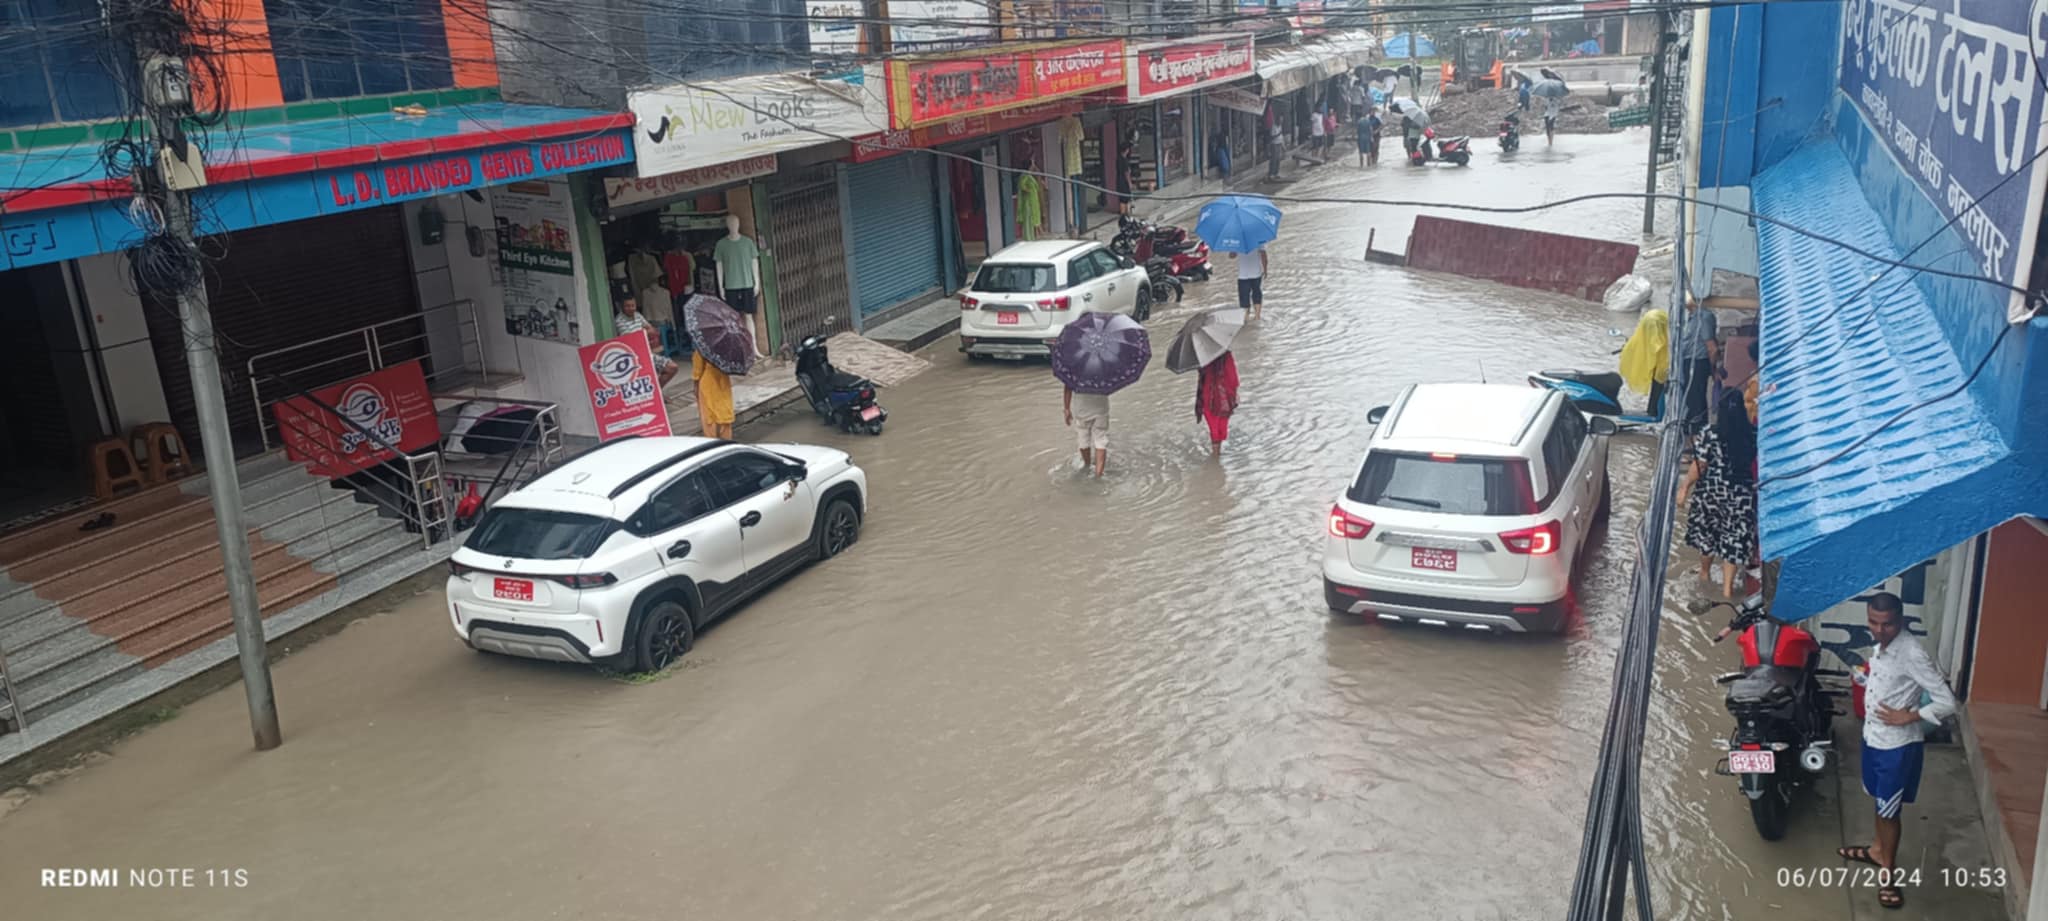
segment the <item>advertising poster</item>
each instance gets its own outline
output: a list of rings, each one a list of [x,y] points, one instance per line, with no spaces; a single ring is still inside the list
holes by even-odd
[[[892,43],[895,52],[904,53],[954,49],[992,40],[996,36],[990,23],[993,5],[982,0],[891,0],[889,7]]]
[[[810,50],[815,55],[833,56],[852,55],[859,53],[859,19],[864,15],[861,0],[807,0],[805,5]]]
[[[305,465],[312,473],[332,479],[349,476],[396,456],[433,447],[441,438],[435,409],[421,365],[416,361],[387,368],[312,392],[313,400],[294,396],[274,404],[273,411],[288,458]]]
[[[508,334],[570,344],[579,342],[580,324],[577,303],[579,282],[575,268],[574,241],[574,208],[567,182],[537,180],[490,189],[495,218],[498,256],[504,279],[504,322]]]
[[[647,334],[630,333],[613,339],[582,347],[579,355],[600,441],[608,441],[630,436],[666,436],[672,434]]]

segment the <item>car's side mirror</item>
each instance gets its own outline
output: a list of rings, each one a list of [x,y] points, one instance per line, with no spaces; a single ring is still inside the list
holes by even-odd
[[[1136,263],[1130,256],[1119,256],[1118,259],[1122,268],[1127,269],[1136,268]]]
[[[1616,434],[1621,430],[1615,421],[1605,416],[1594,416],[1589,419],[1589,429],[1593,435],[1610,436]]]
[[[785,468],[786,478],[791,481],[797,482],[801,482],[807,479],[808,472],[806,466],[799,464],[792,464]]]
[[[1380,424],[1384,418],[1389,408],[1385,405],[1372,408],[1368,414],[1368,422],[1375,425]]]

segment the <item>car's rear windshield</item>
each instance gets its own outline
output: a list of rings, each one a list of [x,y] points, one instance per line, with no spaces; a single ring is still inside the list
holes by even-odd
[[[1381,451],[1370,452],[1347,496],[1352,501],[1373,506],[1468,515],[1508,516],[1533,514],[1536,510],[1525,462],[1520,459]]]
[[[1055,269],[1052,265],[1032,264],[984,264],[979,270],[972,287],[976,292],[1001,294],[1012,293],[1044,293],[1057,290]]]
[[[467,539],[465,546],[480,553],[513,559],[538,560],[583,559],[594,553],[617,525],[608,518],[557,511],[498,506],[488,510]]]

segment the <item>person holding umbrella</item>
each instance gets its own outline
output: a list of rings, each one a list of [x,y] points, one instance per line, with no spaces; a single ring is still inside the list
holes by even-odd
[[[692,371],[703,436],[731,440],[735,418],[731,374],[745,375],[754,361],[753,326],[748,318],[718,298],[697,293],[684,304],[684,322],[693,344]]]
[[[1213,457],[1220,457],[1221,444],[1227,439],[1229,418],[1237,407],[1238,373],[1229,346],[1245,321],[1244,309],[1225,309],[1204,311],[1191,318],[1177,334],[1167,353],[1166,364],[1169,371],[1180,373],[1199,369],[1196,406],[1196,418],[1208,425]]]
[[[1269,261],[1263,247],[1277,237],[1277,230],[1282,216],[1280,211],[1268,198],[1252,195],[1232,195],[1221,197],[1203,207],[1197,220],[1196,234],[1209,242],[1212,250],[1237,254],[1239,299],[1240,307],[1251,311],[1253,319],[1259,319],[1263,306],[1263,280],[1269,267]]]
[[[1078,419],[1077,442],[1084,469],[1092,467],[1094,477],[1101,478],[1106,470],[1109,429],[1109,395],[1136,381],[1151,357],[1150,337],[1143,326],[1125,314],[1088,312],[1068,324],[1054,342],[1050,356],[1054,376],[1064,385],[1063,410],[1067,426],[1074,427]]]

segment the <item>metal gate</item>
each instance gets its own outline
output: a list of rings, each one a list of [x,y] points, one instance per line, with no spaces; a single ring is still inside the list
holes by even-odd
[[[770,198],[770,218],[782,342],[793,343],[824,328],[827,317],[836,318],[835,330],[853,329],[852,305],[845,273],[844,247],[835,168],[829,164],[802,177],[803,186],[772,188]]]
[[[937,200],[933,177],[933,156],[923,151],[850,167],[847,172],[852,230],[856,238],[851,243],[855,293],[863,315],[873,315],[941,288],[941,256],[939,246]]]

